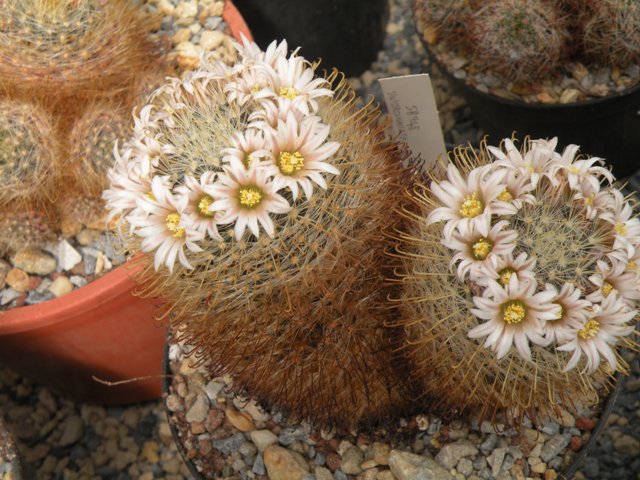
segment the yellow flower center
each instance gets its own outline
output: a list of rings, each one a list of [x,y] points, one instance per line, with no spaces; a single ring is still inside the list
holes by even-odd
[[[148,192],[146,195],[147,198],[153,201],[156,201],[156,199],[153,193],[154,192]]]
[[[484,205],[481,200],[479,200],[477,195],[478,194],[474,193],[466,196],[463,201],[459,212],[461,216],[468,218],[472,218],[476,217],[481,214],[484,210]]]
[[[608,282],[603,282],[603,284],[601,288],[602,293],[605,298],[609,296],[609,295],[614,289],[613,285]]]
[[[579,172],[580,172],[578,167],[574,165],[571,165],[568,170],[570,174],[579,174]]]
[[[473,257],[477,260],[485,260],[489,254],[492,250],[493,245],[490,241],[485,238],[479,238],[472,246]]]
[[[522,301],[518,300],[510,300],[502,305],[502,313],[503,319],[507,324],[512,325],[516,325],[521,323],[524,321],[526,314],[526,307]]]
[[[594,202],[595,198],[595,194],[593,194],[589,196],[584,198],[584,201],[587,206],[592,206]]]
[[[255,94],[261,91],[262,90],[262,86],[258,83],[257,83],[253,85],[253,86],[250,90],[251,93],[254,94]]]
[[[625,235],[627,232],[627,225],[624,223],[616,223],[614,227],[614,230],[616,234],[621,235]]]
[[[304,166],[304,158],[300,152],[296,151],[297,152],[281,152],[279,155],[278,162],[279,168],[282,174],[287,175],[291,175],[301,170]]]
[[[509,190],[505,188],[498,196],[497,199],[504,202],[511,202],[513,199],[513,197]]]
[[[249,169],[253,162],[257,160],[256,157],[255,157],[250,154],[249,154],[245,156],[243,160],[243,163],[246,169]]]
[[[291,100],[295,99],[300,94],[292,87],[285,86],[280,88],[279,93],[280,96]]]
[[[263,199],[264,194],[262,190],[255,186],[244,186],[239,189],[238,194],[239,202],[241,206],[250,209],[252,209],[260,205]]]
[[[198,210],[201,215],[206,217],[210,217],[214,216],[215,212],[212,212],[208,209],[213,202],[213,198],[209,195],[205,195],[200,198],[198,205]]]
[[[632,260],[633,261],[629,261],[627,265],[627,270],[633,271],[636,270],[637,266],[637,264],[636,262]]]
[[[587,340],[592,338],[596,336],[600,329],[599,323],[594,319],[590,319],[585,325],[578,333],[579,337],[583,340]]]
[[[167,228],[172,234],[175,238],[183,238],[185,234],[185,229],[179,225],[181,219],[179,213],[172,213],[166,216],[166,224]]]
[[[510,267],[507,267],[498,272],[500,282],[503,286],[507,286],[508,285],[510,280],[513,273],[515,273],[515,270]]]

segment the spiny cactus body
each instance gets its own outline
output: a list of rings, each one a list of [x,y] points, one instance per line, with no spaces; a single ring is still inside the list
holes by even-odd
[[[640,245],[640,222],[618,189],[602,184],[612,180],[610,172],[598,165],[599,158],[577,159],[575,146],[568,147],[562,155],[555,151],[555,141],[527,141],[520,152],[509,139],[505,141],[503,150],[484,146],[478,153],[462,147],[455,151],[449,165],[438,165],[431,173],[431,188],[417,186],[411,195],[415,206],[400,212],[408,221],[408,226],[398,234],[398,252],[404,260],[400,304],[407,341],[404,350],[413,362],[412,372],[415,380],[423,385],[423,394],[445,413],[466,411],[476,417],[489,417],[506,408],[517,422],[525,413],[533,417],[556,414],[558,404],[573,411],[578,403],[592,406],[611,384],[614,372],[627,372],[628,366],[618,353],[618,348],[636,346],[633,338],[639,283],[636,248]]]
[[[33,104],[6,100],[0,100],[0,206],[4,212],[36,208],[52,198],[54,181],[53,168],[59,149],[54,133],[54,126],[50,117],[45,111]]]
[[[43,213],[35,211],[5,211],[0,219],[0,255],[11,254],[32,245],[42,245],[48,242],[55,240],[55,226],[54,219],[46,216]]]
[[[149,36],[150,23],[133,4],[124,0],[111,0],[107,2],[99,0],[1,0],[0,5],[0,87],[5,92],[38,97],[50,101],[71,96],[111,95],[130,84],[134,77],[157,61],[153,53],[155,48]]]
[[[585,52],[591,57],[601,59],[609,64],[617,66],[624,67],[631,63],[640,61],[640,3],[634,0],[602,0],[596,7],[592,16],[585,25],[584,46]]]
[[[559,13],[542,0],[523,1],[519,0],[501,0],[488,3],[473,14],[470,35],[472,39],[479,64],[513,81],[530,80],[543,77],[555,68],[566,53],[569,36],[566,23]]]
[[[125,145],[111,174],[112,188],[104,194],[110,208],[132,225],[131,248],[153,254],[158,274],[148,271],[145,280],[147,295],[161,295],[169,301],[168,318],[213,374],[233,373],[241,386],[267,405],[275,406],[297,419],[308,418],[319,424],[345,428],[362,423],[372,423],[404,409],[403,388],[393,370],[392,342],[384,329],[385,271],[382,251],[388,243],[381,230],[394,222],[384,207],[399,200],[402,152],[385,143],[375,108],[355,109],[353,94],[336,72],[326,80],[315,78],[311,65],[299,56],[286,57],[287,43],[273,44],[263,53],[247,42],[240,50],[243,62],[229,69],[213,64],[160,88],[140,112],[131,141]]]
[[[431,0],[429,1],[419,1],[415,2],[415,14],[427,27],[424,33],[426,40],[431,44],[441,41],[445,41],[450,45],[458,47],[467,47],[467,39],[465,32],[471,15],[473,11],[468,0]]]
[[[84,194],[99,198],[102,192],[108,185],[107,172],[113,165],[113,150],[118,139],[125,138],[130,134],[130,113],[122,109],[109,104],[102,104],[98,103],[88,107],[84,114],[74,124],[69,139],[70,152],[64,163],[74,166],[63,173],[72,180],[74,184],[79,185]]]

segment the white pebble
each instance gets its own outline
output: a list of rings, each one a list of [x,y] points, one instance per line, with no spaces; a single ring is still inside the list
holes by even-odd
[[[62,240],[58,245],[56,254],[58,261],[58,265],[60,270],[66,271],[70,270],[82,261],[82,255],[70,245],[67,240]]]

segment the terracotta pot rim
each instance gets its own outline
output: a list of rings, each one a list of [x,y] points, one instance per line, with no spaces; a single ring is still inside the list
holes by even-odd
[[[67,319],[65,313],[72,309],[75,315],[79,316],[104,304],[108,303],[113,299],[134,288],[136,285],[131,276],[141,270],[142,266],[139,261],[144,255],[137,256],[93,281],[63,296],[37,304],[0,311],[0,335],[8,335],[46,328],[57,323],[64,323]],[[243,18],[231,0],[225,0],[222,16],[228,26],[232,36],[239,41],[242,34],[249,41],[254,40]]]

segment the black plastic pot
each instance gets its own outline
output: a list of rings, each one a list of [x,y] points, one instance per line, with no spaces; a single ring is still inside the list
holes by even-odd
[[[605,427],[608,419],[615,405],[623,383],[623,377],[618,373],[615,378],[616,380],[616,385],[605,401],[601,414],[595,427],[592,431],[590,438],[583,446],[576,456],[571,464],[567,466],[563,472],[561,472],[558,478],[562,480],[571,480],[579,469],[583,460],[594,447],[602,431]],[[165,407],[165,412],[175,444],[184,462],[195,480],[207,480],[205,476],[198,470],[194,462],[187,457],[187,453],[180,436],[179,431],[175,424],[172,420],[170,411]],[[170,392],[170,388],[172,381],[173,372],[171,371],[169,357],[169,345],[170,333],[165,347],[163,361],[163,368],[165,375],[162,383],[163,395],[164,399]]]
[[[610,96],[567,104],[544,104],[510,100],[480,91],[453,76],[432,51],[418,32],[429,57],[438,67],[471,108],[473,116],[480,129],[490,136],[494,143],[503,138],[511,137],[515,131],[520,139],[527,135],[536,138],[545,138],[558,137],[558,148],[562,149],[569,144],[576,144],[581,147],[580,151],[591,156],[603,157],[612,167],[616,178],[627,178],[640,168],[640,85]]]
[[[286,39],[291,48],[302,47],[301,54],[310,60],[322,58],[322,68],[329,69],[336,67],[349,76],[358,76],[366,70],[376,58],[383,45],[388,9],[388,0],[235,0],[234,3],[249,26],[256,42],[264,49],[274,39]]]

